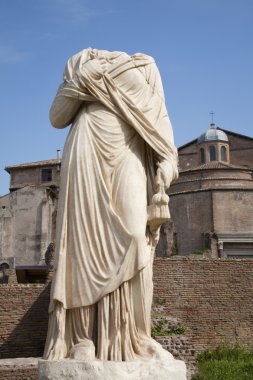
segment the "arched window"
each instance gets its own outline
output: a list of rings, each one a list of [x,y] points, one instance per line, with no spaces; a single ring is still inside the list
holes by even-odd
[[[209,147],[210,157],[210,161],[216,161],[216,150],[215,146],[211,146]]]
[[[222,146],[221,149],[221,160],[223,161],[227,161],[227,151],[225,146]]]
[[[200,163],[203,164],[205,163],[205,153],[204,148],[200,148]]]

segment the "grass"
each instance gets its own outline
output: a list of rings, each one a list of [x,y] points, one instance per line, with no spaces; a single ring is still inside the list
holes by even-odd
[[[192,378],[192,380],[253,380],[253,350],[249,350],[244,347],[238,345],[231,347],[224,345],[222,345],[213,350],[207,350],[199,354],[197,358],[197,367],[198,371]]]

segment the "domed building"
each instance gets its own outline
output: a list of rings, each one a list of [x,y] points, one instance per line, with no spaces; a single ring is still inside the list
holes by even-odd
[[[179,178],[169,189],[171,215],[172,221],[164,225],[161,230],[161,238],[157,250],[157,256],[174,254],[185,255],[204,255],[210,257],[232,257],[236,258],[249,257],[253,258],[253,138],[217,128],[213,122],[209,129],[198,138],[178,148],[179,156]]]
[[[209,129],[199,137],[197,141],[199,154],[199,160],[200,164],[204,164],[208,162],[218,161],[219,162],[229,162],[229,143],[228,138],[225,132],[216,128],[214,123],[212,123]]]

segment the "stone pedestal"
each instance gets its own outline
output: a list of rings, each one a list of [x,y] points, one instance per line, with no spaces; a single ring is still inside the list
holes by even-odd
[[[97,360],[89,362],[69,359],[54,361],[39,360],[39,380],[115,380],[186,380],[186,367],[184,362],[179,360],[164,360],[156,359],[133,361],[124,362],[106,361],[101,361]]]

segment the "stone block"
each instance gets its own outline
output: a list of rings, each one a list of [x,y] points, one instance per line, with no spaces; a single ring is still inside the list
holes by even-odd
[[[97,360],[92,362],[88,362],[68,359],[57,361],[53,361],[39,360],[39,380],[115,380],[152,380],[156,379],[163,380],[186,380],[186,367],[184,361],[172,359],[173,360],[159,359],[144,360],[123,362],[107,361],[101,361]]]

